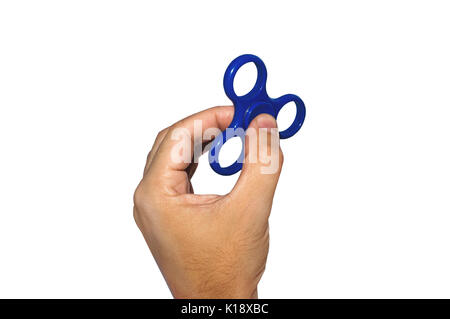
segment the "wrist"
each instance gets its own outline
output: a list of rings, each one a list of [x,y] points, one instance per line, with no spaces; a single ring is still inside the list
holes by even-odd
[[[202,289],[193,289],[189,291],[179,291],[176,289],[171,289],[172,294],[175,299],[258,299],[258,294],[256,286],[250,287],[241,287],[235,286],[229,287],[225,287],[222,285],[218,285],[206,290]]]

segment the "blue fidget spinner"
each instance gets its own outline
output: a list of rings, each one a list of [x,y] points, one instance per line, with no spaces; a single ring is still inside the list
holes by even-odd
[[[304,103],[298,96],[291,94],[287,94],[275,99],[270,98],[266,92],[267,70],[262,60],[254,55],[246,54],[238,57],[231,62],[225,72],[223,83],[225,92],[229,99],[233,102],[235,110],[233,119],[228,129],[215,138],[209,153],[209,160],[211,168],[217,173],[223,175],[231,175],[241,170],[244,157],[244,151],[245,135],[236,133],[232,134],[226,134],[231,127],[233,132],[245,131],[253,119],[261,113],[267,113],[271,115],[276,119],[283,106],[290,102],[294,102],[296,106],[296,115],[294,120],[290,127],[279,133],[281,139],[289,138],[299,131],[304,121],[306,111]],[[258,74],[255,85],[250,92],[242,96],[238,96],[234,90],[233,84],[235,76],[240,67],[249,62],[253,62],[256,66]],[[234,163],[227,167],[222,167],[217,159],[221,148],[225,142],[238,135],[241,138],[243,147],[240,156]]]

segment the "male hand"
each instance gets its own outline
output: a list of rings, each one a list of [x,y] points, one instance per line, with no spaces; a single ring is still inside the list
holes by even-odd
[[[249,128],[256,129],[257,144],[245,142],[245,159],[240,177],[231,192],[226,195],[194,195],[190,180],[198,164],[174,161],[172,151],[178,142],[172,139],[172,135],[177,128],[186,128],[194,137],[194,120],[201,120],[203,129],[214,128],[225,130],[233,118],[234,108],[230,106],[212,108],[186,118],[165,129],[159,133],[148,156],[143,178],[136,190],[134,198],[134,217],[172,293],[175,298],[257,298],[257,285],[264,271],[269,247],[269,233],[268,220],[276,187],[281,169],[283,156],[279,147],[278,132],[274,118],[266,114],[260,115],[253,120]],[[265,154],[277,162],[276,168],[267,174],[267,158],[260,154]],[[262,131],[258,128],[269,128]]]

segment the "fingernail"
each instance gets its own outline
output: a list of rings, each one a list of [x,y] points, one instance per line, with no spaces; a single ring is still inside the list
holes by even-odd
[[[277,124],[275,118],[268,114],[262,114],[257,117],[257,123],[256,123],[259,128],[277,128]]]

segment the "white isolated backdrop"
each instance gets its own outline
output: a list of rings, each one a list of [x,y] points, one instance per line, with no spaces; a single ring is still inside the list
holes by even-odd
[[[260,55],[268,68],[268,95],[298,94],[306,103],[307,115],[303,129],[291,139],[281,141],[286,158],[270,218],[271,244],[266,271],[258,289],[261,298],[333,298],[450,297],[450,177],[449,162],[450,75],[449,2],[443,1],[258,1],[1,1],[0,6],[0,297],[70,298],[168,298],[172,297],[132,217],[132,195],[142,173],[145,158],[158,131],[186,116],[212,106],[229,104],[222,87],[223,72],[231,60],[243,53]],[[203,157],[193,182],[197,193],[228,193],[238,176],[225,177],[214,174]],[[253,81],[249,72],[240,81]]]

